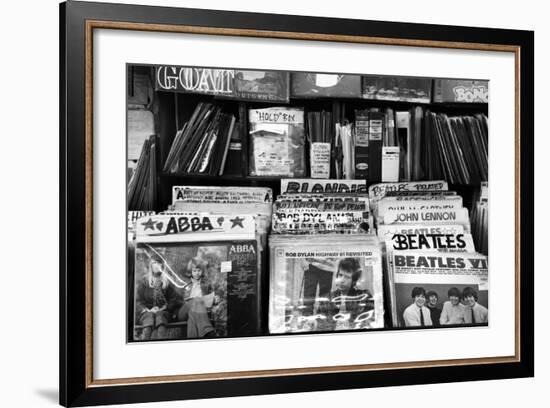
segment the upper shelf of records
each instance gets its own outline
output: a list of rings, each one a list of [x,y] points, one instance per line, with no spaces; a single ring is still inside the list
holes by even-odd
[[[155,66],[134,65],[128,67],[128,156],[130,169],[128,202],[130,210],[157,210],[169,204],[172,184],[184,182],[188,185],[199,185],[208,180],[209,185],[228,186],[262,186],[272,188],[277,195],[281,178],[364,179],[368,185],[383,182],[417,181],[440,179],[456,186],[478,186],[488,178],[488,81],[479,80],[423,78],[204,68],[159,65]]]

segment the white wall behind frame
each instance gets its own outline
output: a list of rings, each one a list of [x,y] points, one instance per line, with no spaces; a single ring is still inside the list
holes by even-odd
[[[18,315],[26,319],[12,319],[3,329],[0,338],[0,381],[5,385],[0,396],[0,405],[10,407],[26,406],[39,408],[57,406],[58,356],[58,244],[56,234],[58,227],[58,144],[58,98],[58,0],[28,0],[23,2],[4,2],[0,7],[5,18],[0,30],[2,37],[2,96],[0,104],[4,145],[0,152],[0,170],[4,200],[0,205],[3,214],[11,214],[1,222],[9,237],[3,243],[3,271],[24,271],[26,277],[18,281],[25,290],[3,290],[1,304],[16,307]],[[550,377],[550,331],[546,316],[549,281],[546,232],[550,227],[550,219],[545,216],[550,198],[547,186],[549,141],[546,122],[550,84],[546,77],[550,69],[550,55],[547,51],[550,33],[545,2],[530,0],[518,1],[492,1],[464,0],[457,2],[395,0],[391,2],[358,2],[354,0],[324,1],[310,1],[280,0],[273,2],[246,0],[147,0],[147,4],[356,18],[380,20],[529,29],[536,30],[536,72],[540,74],[536,86],[536,177],[537,224],[535,308],[536,332],[536,378],[338,391],[145,404],[135,404],[135,408],[164,407],[202,408],[216,406],[227,408],[306,406],[329,407],[365,404],[378,407],[409,406],[415,404],[443,406],[447,408],[464,408],[466,399],[479,407],[546,407]],[[19,244],[27,241],[29,232],[37,228],[48,233],[39,245],[34,245],[30,257],[29,246]],[[30,186],[35,197],[40,197],[40,218],[14,216],[14,214],[36,214],[36,200],[19,199],[28,196]],[[13,77],[15,66],[19,78],[42,78],[39,88],[36,81],[5,80]],[[40,124],[40,131],[25,131],[20,124]],[[21,165],[21,155],[13,152],[25,152],[27,164]],[[32,317],[32,329],[27,323]]]

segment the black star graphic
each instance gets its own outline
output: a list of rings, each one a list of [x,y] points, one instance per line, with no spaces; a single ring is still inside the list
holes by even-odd
[[[230,220],[232,223],[231,229],[237,226],[239,226],[242,228],[244,228],[243,224],[244,218],[241,218],[237,216],[233,219],[230,219]]]
[[[148,218],[150,219],[146,222],[145,222],[141,224],[145,227],[144,230],[148,230],[149,229],[154,230],[155,222],[151,219],[153,218]]]

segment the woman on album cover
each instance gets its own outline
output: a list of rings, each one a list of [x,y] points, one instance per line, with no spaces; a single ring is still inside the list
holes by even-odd
[[[153,335],[159,339],[167,338],[167,325],[171,316],[177,307],[177,295],[173,286],[169,281],[166,275],[164,261],[159,255],[154,255],[149,259],[148,271],[146,275],[139,281],[136,292],[136,320],[137,324],[142,326],[141,340],[150,340]]]
[[[208,309],[219,300],[215,295],[211,284],[206,281],[206,263],[200,259],[195,257],[190,260],[187,266],[187,271],[190,281],[183,289],[183,304],[177,313],[178,321],[187,322],[187,338],[194,338],[211,337],[215,336],[215,330],[208,315]]]

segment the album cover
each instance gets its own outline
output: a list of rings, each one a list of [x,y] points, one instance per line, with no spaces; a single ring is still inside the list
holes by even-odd
[[[395,309],[393,314],[395,327],[444,327],[450,325],[462,325],[469,324],[488,325],[488,262],[486,256],[475,253],[445,253],[421,251],[394,251],[391,257],[392,280],[395,286]]]
[[[309,236],[305,238],[280,235],[272,235],[269,240],[271,257],[270,280],[269,331],[275,333],[333,331],[384,328],[384,317],[382,279],[382,261],[380,247],[377,239],[372,236],[346,236],[341,239],[335,240],[328,236]]]
[[[256,335],[260,329],[260,260],[255,232],[254,217],[248,215],[220,216],[168,214],[146,216],[137,220],[137,237],[133,275],[133,290],[129,295],[129,300],[133,306],[133,313],[128,317],[132,332],[131,341],[168,340],[192,338],[229,337]]]

